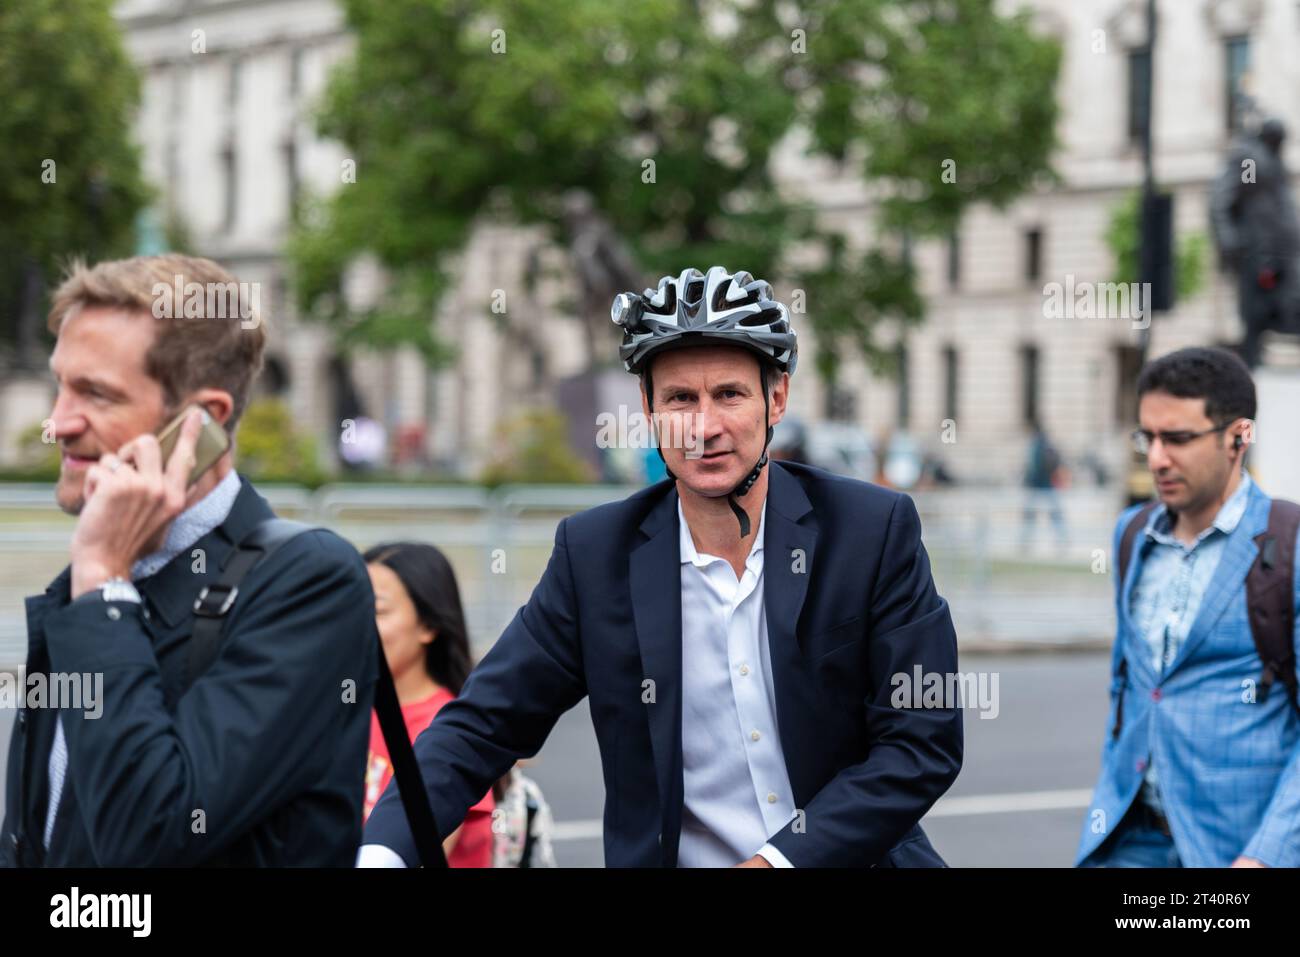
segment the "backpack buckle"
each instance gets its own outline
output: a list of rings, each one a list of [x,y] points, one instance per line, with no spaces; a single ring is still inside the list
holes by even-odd
[[[238,586],[228,586],[219,582],[212,585],[205,585],[201,591],[193,606],[194,614],[201,617],[215,618],[223,617],[231,608],[238,594]]]

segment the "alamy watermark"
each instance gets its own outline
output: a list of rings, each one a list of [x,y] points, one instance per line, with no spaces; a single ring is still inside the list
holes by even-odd
[[[175,274],[173,283],[155,282],[151,291],[153,297],[152,314],[156,319],[238,319],[242,329],[256,328],[261,323],[261,285],[256,282],[185,282],[183,275]]]
[[[941,709],[974,708],[979,710],[981,719],[997,718],[1000,710],[999,697],[999,672],[941,673],[923,671],[922,665],[916,664],[912,671],[895,673],[891,679],[891,706],[897,709]]]
[[[68,893],[55,894],[50,898],[51,911],[49,920],[51,928],[118,928],[131,930],[133,937],[149,937],[151,932],[151,893],[82,893],[79,887],[74,885]]]
[[[1120,319],[1133,321],[1132,329],[1147,329],[1150,324],[1151,283],[1076,282],[1074,274],[1066,274],[1064,282],[1049,282],[1043,288],[1043,316],[1049,319]]]
[[[0,673],[0,709],[54,709],[83,711],[86,719],[93,720],[103,716],[103,672],[87,673],[38,672],[27,674],[24,668],[16,673],[5,671]]]
[[[628,448],[643,449],[655,447],[685,450],[685,459],[698,459],[704,455],[703,443],[698,437],[701,432],[701,415],[697,413],[651,413],[649,417],[639,410],[620,405],[617,412],[600,412],[596,418],[596,446],[602,449]]]

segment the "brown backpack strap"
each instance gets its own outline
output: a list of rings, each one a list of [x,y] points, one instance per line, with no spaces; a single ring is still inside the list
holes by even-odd
[[[1123,599],[1123,591],[1135,541],[1139,533],[1144,527],[1152,511],[1161,504],[1157,499],[1146,503],[1133,516],[1123,530],[1117,558],[1119,576],[1118,587],[1121,602]],[[1121,686],[1117,703],[1115,724],[1112,730],[1112,738],[1118,738],[1122,727],[1124,687]],[[1118,677],[1127,679],[1127,660],[1122,650],[1117,668]]]
[[[1281,681],[1292,704],[1299,710],[1294,642],[1295,609],[1294,578],[1296,538],[1300,525],[1300,504],[1274,498],[1271,504],[1267,529],[1254,538],[1260,552],[1246,577],[1247,605],[1252,636],[1263,665],[1263,671],[1258,685],[1257,700],[1264,703],[1275,680]]]

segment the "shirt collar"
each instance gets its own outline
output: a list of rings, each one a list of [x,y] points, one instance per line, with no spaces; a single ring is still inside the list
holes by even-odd
[[[240,490],[241,484],[238,474],[232,469],[208,494],[177,516],[169,527],[163,546],[157,551],[136,561],[132,567],[131,578],[136,580],[153,575],[167,565],[171,560],[222,524],[229,515]]]
[[[677,509],[679,521],[679,543],[680,563],[685,564],[689,563],[701,568],[713,562],[723,560],[716,556],[702,555],[697,551],[681,505],[680,495],[677,501]],[[760,523],[746,563],[747,565],[763,552],[764,544],[764,535],[766,508],[766,499],[760,511]]]
[[[1229,535],[1233,532],[1243,516],[1247,506],[1252,481],[1249,474],[1242,470],[1238,488],[1228,500],[1221,506],[1212,523],[1197,536],[1196,545],[1217,530]],[[1161,541],[1169,541],[1172,537],[1173,515],[1165,504],[1154,510],[1145,527],[1146,535]]]

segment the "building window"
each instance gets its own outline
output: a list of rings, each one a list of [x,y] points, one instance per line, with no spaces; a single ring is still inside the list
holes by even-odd
[[[943,400],[944,418],[956,421],[958,405],[958,354],[955,346],[949,345],[943,349],[944,387],[944,396]]]
[[[1234,37],[1225,40],[1225,73],[1226,129],[1230,132],[1241,130],[1244,108],[1248,102],[1243,82],[1249,70],[1250,50],[1248,37]]]
[[[239,102],[241,93],[243,65],[241,59],[235,58],[230,61],[227,81],[227,105],[230,117],[233,121],[238,111]]]
[[[1143,47],[1128,51],[1128,87],[1127,132],[1130,142],[1136,143],[1141,141],[1147,121],[1148,96],[1151,82],[1151,62],[1149,48]]]
[[[960,233],[955,227],[948,237],[947,264],[947,281],[949,290],[955,290],[959,287],[961,276],[961,256]]]
[[[1031,426],[1039,421],[1039,378],[1040,356],[1038,346],[1028,345],[1021,345],[1020,352],[1021,380],[1021,415],[1022,425]]]
[[[223,230],[227,232],[232,231],[235,226],[238,203],[238,161],[234,139],[230,138],[224,145],[221,154],[221,160],[224,188]]]
[[[1115,412],[1115,424],[1121,428],[1132,428],[1138,418],[1137,380],[1142,364],[1140,351],[1136,346],[1120,345],[1115,350],[1116,387]]]
[[[1025,231],[1025,278],[1027,283],[1036,284],[1041,281],[1042,267],[1042,231],[1038,228],[1033,228]]]
[[[291,98],[296,98],[300,95],[302,87],[303,62],[304,52],[303,47],[294,47],[290,55],[289,62],[289,75],[288,82],[289,94]]]
[[[296,140],[294,135],[291,131],[283,144],[283,153],[287,188],[288,208],[288,221],[292,222],[296,221],[297,210],[300,197],[300,180],[298,168],[298,154]]]
[[[221,155],[221,161],[224,184],[224,201],[223,230],[230,233],[235,227],[239,196],[237,144],[238,140],[238,118],[243,64],[239,58],[230,60],[227,81],[227,119],[226,136]]]

